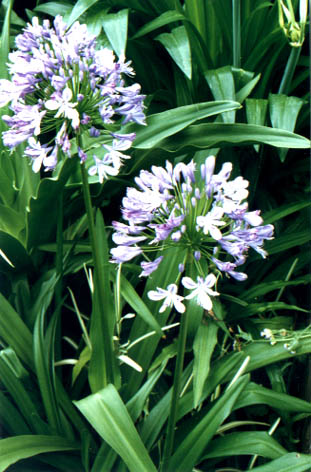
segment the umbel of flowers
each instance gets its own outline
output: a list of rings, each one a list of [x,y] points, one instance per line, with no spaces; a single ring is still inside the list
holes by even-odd
[[[57,15],[52,26],[46,19],[41,26],[36,16],[32,21],[16,39],[16,50],[9,55],[9,69],[11,80],[0,80],[0,108],[10,103],[12,116],[4,115],[3,119],[10,128],[3,133],[3,143],[11,149],[26,141],[25,155],[32,159],[32,168],[37,173],[42,165],[45,170],[53,170],[57,164],[60,154],[70,157],[72,153],[71,139],[87,132],[94,138],[104,133],[108,134],[112,143],[104,145],[104,157],[93,156],[95,163],[89,170],[90,175],[98,174],[100,182],[109,175],[117,175],[123,159],[129,157],[122,153],[130,147],[136,134],[108,133],[105,129],[106,125],[114,124],[119,131],[118,125],[133,122],[144,124],[143,100],[144,96],[140,94],[140,85],[136,83],[126,86],[124,76],[133,77],[134,71],[123,55],[116,61],[113,52],[107,48],[97,48],[95,36],[89,34],[86,26],[75,22],[69,29],[61,17]],[[82,163],[87,159],[86,151],[78,146],[78,153]]]
[[[189,164],[179,163],[174,167],[168,161],[165,168],[152,166],[150,171],[142,170],[136,180],[137,188],[129,187],[122,202],[122,215],[124,222],[113,222],[114,231],[112,240],[118,245],[111,250],[113,263],[122,263],[128,261],[139,255],[145,256],[145,261],[141,262],[142,271],[140,276],[148,276],[158,268],[163,258],[159,251],[171,246],[178,246],[186,250],[184,260],[179,261],[179,277],[165,289],[160,287],[148,293],[149,298],[156,301],[163,300],[160,312],[173,305],[180,314],[185,311],[184,299],[195,298],[198,304],[208,311],[212,309],[212,297],[220,294],[214,289],[221,273],[242,282],[248,277],[245,273],[235,270],[245,262],[248,251],[252,248],[265,258],[267,254],[263,247],[264,241],[273,238],[273,225],[263,225],[259,210],[249,212],[247,200],[249,182],[240,176],[230,180],[233,165],[227,161],[218,173],[214,173],[215,165],[215,157],[210,155],[198,170],[192,160]],[[191,263],[197,274],[195,281],[187,275],[187,268]],[[184,297],[178,293],[178,285],[180,278],[182,286],[190,292]],[[155,253],[158,257],[152,258]]]

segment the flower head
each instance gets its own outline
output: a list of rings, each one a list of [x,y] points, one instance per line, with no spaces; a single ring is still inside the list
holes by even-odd
[[[219,295],[213,288],[219,276],[223,274],[240,282],[247,279],[247,274],[235,270],[245,262],[249,250],[253,249],[263,257],[267,254],[263,247],[265,240],[273,238],[273,225],[261,225],[262,221],[259,210],[248,211],[248,204],[246,200],[249,182],[240,177],[230,180],[232,169],[232,163],[224,163],[219,172],[215,174],[215,157],[209,156],[201,167],[200,172],[196,171],[194,163],[178,163],[174,168],[169,161],[164,167],[151,166],[151,171],[142,170],[135,180],[137,186],[127,188],[126,195],[123,199],[121,211],[124,222],[113,222],[114,231],[113,240],[119,246],[111,250],[112,262],[118,263],[131,260],[141,252],[149,260],[140,264],[143,270],[140,276],[146,276],[158,269],[159,257],[153,261],[152,254],[170,247],[180,247],[182,256],[181,260],[176,261],[178,274],[176,282],[183,273],[182,286],[191,291],[184,299],[195,299],[199,305],[209,311],[212,306],[212,297]],[[151,291],[151,300],[164,298],[168,304],[177,297],[177,283],[169,285],[168,291],[159,288],[157,292]],[[193,269],[190,277],[186,274],[190,265],[197,270],[196,281],[193,280]],[[131,256],[130,249],[134,252]]]
[[[117,175],[123,159],[129,157],[121,152],[130,148],[135,134],[110,133],[105,126],[112,123],[120,127],[127,122],[145,123],[144,107],[143,102],[145,96],[140,94],[140,85],[136,83],[127,85],[124,76],[132,77],[135,73],[123,56],[117,61],[112,50],[105,48],[97,49],[95,36],[88,33],[87,27],[76,22],[68,29],[61,16],[56,16],[52,25],[46,19],[41,26],[36,16],[16,38],[16,50],[10,53],[8,65],[12,80],[0,79],[0,107],[10,104],[12,115],[2,117],[10,129],[3,133],[3,143],[12,149],[23,142],[29,142],[24,154],[33,160],[33,167],[36,171],[40,168],[38,156],[34,154],[33,142],[29,138],[36,138],[36,146],[47,153],[43,159],[40,153],[41,163],[46,170],[51,170],[56,166],[58,156],[65,155],[71,157],[71,140],[89,130],[90,136],[109,136],[104,145],[104,152],[96,153],[95,166],[91,166],[91,174],[97,173],[101,182],[110,175]],[[78,154],[82,163],[88,158],[88,151],[92,151],[92,143],[87,150],[79,148]]]

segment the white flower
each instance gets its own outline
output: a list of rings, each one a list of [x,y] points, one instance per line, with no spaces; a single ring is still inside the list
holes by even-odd
[[[273,337],[273,335],[271,330],[272,329],[266,328],[261,331],[260,335],[266,339],[272,339]]]
[[[164,301],[159,311],[161,313],[165,311],[167,307],[171,307],[174,305],[175,309],[180,313],[184,313],[186,308],[182,302],[184,298],[176,293],[178,289],[177,284],[171,284],[167,286],[167,290],[158,287],[156,292],[152,290],[148,292],[148,297],[154,301],[158,301],[164,299]]]
[[[132,140],[120,140],[114,139],[112,143],[112,146],[106,145],[102,146],[109,152],[105,155],[105,158],[110,160],[113,164],[115,168],[120,168],[122,161],[121,159],[130,159],[130,156],[128,156],[120,152],[122,150],[126,150],[130,148],[132,144]]]
[[[142,251],[139,247],[123,246],[122,247],[121,245],[111,249],[112,258],[111,262],[121,264],[119,263],[126,262],[139,255],[143,252]]]
[[[25,151],[25,154],[31,157],[32,159],[32,169],[35,173],[39,172],[40,169],[43,163],[46,161],[48,152],[52,149],[52,147],[42,146],[39,142],[38,143],[34,137],[30,137],[28,140],[28,146]]]
[[[222,233],[216,226],[222,226],[227,223],[221,219],[223,215],[224,211],[222,207],[216,206],[208,213],[204,216],[197,216],[197,225],[203,228],[203,232],[207,235],[208,233],[216,240],[220,240],[222,237]]]
[[[108,176],[114,176],[118,175],[119,171],[119,167],[115,167],[111,165],[111,160],[106,161],[105,158],[103,160],[99,159],[94,155],[93,157],[95,162],[95,165],[90,167],[89,172],[88,170],[89,175],[94,175],[98,174],[100,183],[103,183],[104,179],[107,179]]]
[[[216,296],[220,294],[219,293],[210,289],[216,284],[216,278],[214,274],[210,274],[204,279],[198,275],[197,279],[197,283],[193,281],[190,277],[183,277],[182,283],[185,287],[193,292],[185,297],[187,299],[191,299],[196,297],[198,305],[202,306],[204,309],[208,311],[212,309],[212,302],[209,296]]]
[[[72,96],[72,92],[70,88],[66,87],[63,91],[61,96],[56,94],[52,99],[46,101],[45,106],[48,110],[58,110],[55,116],[57,118],[63,115],[72,121],[72,125],[74,129],[78,128],[80,121],[79,115],[78,111],[73,108],[78,104],[71,102]]]
[[[0,108],[4,107],[5,106],[11,101],[18,98],[19,97],[19,93],[14,83],[9,81],[10,80],[2,79],[0,81]]]

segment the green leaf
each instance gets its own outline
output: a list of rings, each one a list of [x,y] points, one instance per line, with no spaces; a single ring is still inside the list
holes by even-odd
[[[251,455],[259,455],[271,459],[275,459],[281,457],[288,452],[275,440],[266,432],[262,431],[257,432],[251,431],[246,431],[244,432],[238,432],[224,435],[224,436],[211,441],[204,455],[203,459],[207,459],[230,456]]]
[[[169,33],[164,33],[156,37],[155,39],[161,42],[161,43],[165,48],[178,66],[190,81],[191,80],[192,74],[191,53],[189,40],[185,26],[180,26],[175,28]]]
[[[64,18],[64,21],[70,26],[93,5],[99,1],[97,0],[78,0],[75,4],[73,8],[69,17]]]
[[[110,14],[103,16],[102,21],[103,27],[106,34],[113,49],[117,54],[120,58],[120,55],[125,54],[127,39],[128,22],[128,18],[129,10],[124,8],[116,13]]]
[[[0,230],[9,234],[16,239],[23,243],[23,238],[21,238],[21,232],[25,227],[25,221],[22,214],[11,208],[7,206],[0,204],[1,221],[0,222]]]
[[[161,140],[177,133],[196,121],[214,115],[230,110],[240,108],[240,103],[229,101],[225,101],[215,102],[207,102],[191,105],[183,106],[163,112],[149,116],[146,120],[147,126],[143,128],[133,125],[129,125],[124,128],[124,132],[131,132],[134,128],[136,132],[136,139],[135,139],[132,147],[142,149],[149,149],[159,144]]]
[[[125,300],[138,315],[154,330],[161,336],[163,335],[160,325],[150,310],[146,305],[127,279],[121,275],[121,292],[122,296]]]
[[[230,66],[226,66],[215,70],[210,70],[205,73],[205,77],[215,99],[216,100],[236,100],[234,80],[232,70]],[[221,115],[222,120],[226,123],[234,123],[235,119],[235,111],[231,111]]]
[[[31,430],[30,430],[22,416],[18,410],[13,404],[13,403],[5,394],[0,391],[0,422],[3,428],[8,432],[10,436],[15,436],[21,434],[31,434]]]
[[[145,445],[149,449],[156,443],[164,424],[168,416],[171,402],[171,388],[152,409],[146,418],[143,425],[141,435]],[[219,384],[223,382],[226,377],[226,380],[231,373],[232,377],[238,369],[245,358],[244,354],[240,353],[234,353],[234,354],[223,359],[215,365],[215,362],[212,366],[208,380],[205,384],[203,399],[207,398],[215,389]],[[178,420],[182,419],[184,416],[193,411],[193,392],[191,391],[185,394],[180,400],[178,414]],[[182,381],[184,383],[188,381],[193,369],[192,363],[190,363],[183,372]]]
[[[78,446],[74,443],[62,437],[57,436],[39,435],[19,435],[21,436],[12,437],[0,440],[0,471],[2,472],[6,470],[10,465],[14,464],[20,460],[35,456],[36,455],[49,452],[77,450]]]
[[[72,383],[73,385],[79,375],[83,368],[89,361],[91,357],[91,351],[89,347],[85,345],[85,347],[80,354],[77,363],[74,365],[72,373]]]
[[[58,207],[55,203],[58,199],[59,194],[63,191],[65,185],[72,173],[77,163],[77,159],[74,157],[71,159],[66,159],[63,164],[58,177],[48,178],[41,180],[36,197],[32,197],[29,203],[29,212],[27,216],[27,248],[30,249],[41,244],[51,242],[52,238],[54,242],[56,224],[58,211]]]
[[[209,34],[208,27],[207,23],[211,8],[211,5],[208,5],[205,0],[185,0],[184,8],[186,15],[195,28],[198,32],[202,39],[206,42]]]
[[[263,217],[265,225],[266,224],[273,223],[278,220],[295,212],[307,207],[311,205],[311,202],[308,200],[304,200],[306,201],[301,201],[295,202],[280,206],[277,208],[264,213]]]
[[[244,101],[249,95],[255,87],[259,81],[261,76],[259,73],[256,77],[251,80],[239,90],[236,94],[235,98],[239,103],[243,103]]]
[[[167,287],[171,280],[175,280],[178,275],[178,264],[183,262],[185,255],[185,250],[177,247],[172,247],[162,251],[163,259],[157,270],[148,279],[145,287],[143,299],[146,305],[152,312],[157,313],[160,306],[161,302],[154,302],[149,299],[147,295],[148,291],[160,287]],[[144,370],[148,370],[153,357],[154,352],[161,338],[160,334],[156,334],[135,345],[131,350],[131,356]],[[141,374],[131,369],[128,373],[128,383],[125,394],[127,399],[131,398],[137,391],[143,379]],[[140,317],[136,317],[129,335],[129,338],[132,342],[149,332],[149,327]],[[161,314],[157,320],[162,327],[166,324],[170,311],[166,309],[166,312]]]
[[[207,323],[203,322],[199,327],[196,334],[193,347],[194,355],[193,379],[194,405],[195,409],[199,404],[205,381],[209,373],[211,357],[215,346],[217,342],[218,325],[212,321],[208,321]]]
[[[122,400],[114,386],[110,384],[102,390],[79,401],[74,402],[77,407],[90,423],[97,432],[121,457],[131,472],[156,472],[156,469],[146,449],[139,436],[132,420]]]
[[[45,434],[49,432],[49,428],[40,417],[37,406],[23,384],[22,380],[16,375],[15,366],[12,366],[12,360],[10,354],[11,350],[8,348],[0,351],[0,373],[1,381],[11,398],[18,407],[19,412],[23,417],[25,421],[32,431],[38,434]]]
[[[110,448],[108,444],[104,442],[102,442],[102,444],[97,454],[93,464],[92,467],[91,472],[99,472],[112,471],[115,461],[119,458],[114,450]]]
[[[231,387],[226,390],[210,409],[206,415],[196,425],[187,435],[183,441],[177,446],[177,450],[173,455],[170,462],[170,470],[178,472],[188,470],[192,470],[195,465],[201,460],[203,452],[212,438],[215,434],[218,428],[229,415],[231,412],[238,397],[249,381],[248,376],[243,376],[236,381]]]
[[[246,407],[251,405],[262,404],[267,405],[279,411],[281,405],[282,411],[286,411],[292,413],[311,413],[311,404],[308,402],[299,398],[284,393],[280,393],[257,384],[250,382],[240,396],[236,403],[235,408],[237,409]]]
[[[295,128],[297,118],[300,110],[304,102],[301,98],[293,97],[289,97],[285,95],[281,94],[269,94],[269,106],[271,123],[274,128],[283,129],[293,132]],[[286,148],[279,150],[279,154],[281,162],[284,162],[287,152]]]
[[[269,107],[271,123],[274,128],[283,129],[289,131],[294,131],[297,118],[300,110],[304,102],[305,101],[300,98],[292,96],[290,97],[282,94],[269,94]]]
[[[293,452],[284,455],[280,458],[274,460],[267,464],[258,467],[252,468],[253,472],[277,472],[275,471],[282,472],[303,472],[310,469],[311,463],[311,456]]]
[[[309,242],[311,238],[311,234],[309,230],[304,231],[297,231],[290,234],[285,234],[278,236],[275,240],[271,241],[267,241],[265,248],[270,255],[278,253],[283,252],[293,247],[301,246]]]
[[[225,145],[233,145],[266,144],[277,147],[281,147],[301,149],[309,149],[311,145],[311,141],[302,136],[283,130],[275,129],[263,126],[237,123],[233,124],[225,123],[205,123],[207,124],[194,125],[190,126],[173,137],[166,138],[157,145],[161,148],[168,151],[179,151],[184,148],[188,147],[202,148],[219,147]]]
[[[94,277],[95,285],[93,299],[93,307],[90,326],[90,337],[92,350],[88,373],[89,373],[89,381],[92,391],[95,392],[107,385],[107,378],[114,378],[114,374],[116,375],[115,380],[116,382],[118,377],[116,359],[113,352],[112,340],[115,327],[115,321],[113,299],[113,294],[110,283],[110,275],[111,265],[109,262],[109,251],[106,230],[103,218],[99,209],[96,214],[96,223],[95,227],[96,235],[96,240],[101,243],[98,244],[97,261],[97,267],[99,267],[100,277]],[[100,299],[98,295],[100,289],[104,295],[102,304],[100,304]],[[104,349],[103,345],[107,347],[109,342],[110,349]]]
[[[12,8],[13,4],[13,0],[8,0],[6,3],[6,11],[3,26],[2,24],[2,29],[0,47],[0,53],[1,57],[0,66],[0,78],[8,79],[8,70],[6,65],[10,48],[10,25]]]
[[[60,412],[56,397],[54,377],[53,359],[49,350],[53,349],[54,339],[49,344],[44,333],[45,312],[43,311],[38,315],[34,329],[33,347],[36,372],[42,399],[47,419],[52,430],[59,433],[63,430],[61,423],[60,416]],[[54,315],[51,322],[53,331],[55,330],[56,316]]]
[[[0,294],[0,338],[4,344],[10,346],[15,351],[17,355],[26,365],[32,369],[34,368],[32,346],[32,335],[28,328],[17,313],[1,293]]]
[[[273,310],[293,310],[301,312],[306,312],[308,311],[297,306],[288,304],[283,302],[263,302],[261,303],[254,303],[250,304],[245,308],[240,309],[237,315],[233,315],[234,319],[241,319],[252,316],[252,315],[262,313]]]
[[[87,24],[88,32],[92,35],[96,35],[94,36],[99,37],[102,33],[103,23],[102,19],[103,20],[104,15],[108,12],[108,9],[104,9],[100,7],[99,11],[89,12],[88,11],[87,18]],[[107,41],[108,42],[105,37],[105,46]],[[97,8],[98,10],[98,5]]]
[[[15,238],[9,234],[8,234],[0,230],[0,247],[3,252],[6,256],[12,263],[15,268],[11,270],[7,262],[2,258],[0,258],[0,272],[8,273],[10,271],[20,272],[28,270],[31,271],[32,267],[32,261],[29,255],[23,245]]]
[[[156,383],[162,374],[166,365],[166,362],[163,362],[161,366],[152,372],[150,376],[147,381],[145,381],[141,388],[137,392],[126,405],[128,411],[133,421],[136,422],[141,414],[150,394],[152,391]]]
[[[308,284],[311,282],[311,274],[306,274],[305,276],[291,281],[282,281],[274,280],[269,282],[265,282],[257,285],[243,292],[241,296],[243,299],[250,300],[254,299],[256,297],[264,295],[272,291],[277,290],[284,287]]]
[[[72,9],[72,4],[70,3],[61,2],[57,1],[59,2],[48,2],[41,5],[36,6],[34,9],[35,12],[41,12],[49,15],[54,17],[60,14],[60,10],[62,12],[62,16],[69,15]]]
[[[145,35],[161,27],[176,21],[182,21],[186,19],[184,15],[176,11],[167,11],[162,14],[153,20],[145,24],[143,27],[139,29],[131,39],[136,39]]]
[[[249,124],[262,125],[262,126],[265,124],[268,105],[268,100],[264,99],[259,99],[247,98],[245,102],[246,114],[247,121]]]
[[[247,367],[248,372],[282,360],[290,358],[311,352],[311,340],[308,338],[304,338],[303,340],[299,341],[297,346],[295,346],[295,354],[292,354],[290,351],[285,349],[282,342],[272,346],[267,342],[264,343],[264,350],[263,347],[263,342],[258,341],[252,343],[248,345],[243,348],[243,353],[251,358],[250,362]]]
[[[39,313],[45,313],[50,305],[54,296],[55,288],[59,280],[59,274],[58,276],[55,269],[50,270],[45,271],[42,277],[38,280],[33,288],[32,293],[32,304],[28,316],[28,322],[32,328],[33,327]]]

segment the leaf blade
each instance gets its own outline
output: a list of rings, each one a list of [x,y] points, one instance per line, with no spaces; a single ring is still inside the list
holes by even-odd
[[[117,452],[124,461],[131,472],[156,472],[156,469],[147,451],[140,438],[129,414],[121,398],[113,385],[109,384],[108,386],[99,392],[74,403],[80,411],[87,419],[100,436]]]

